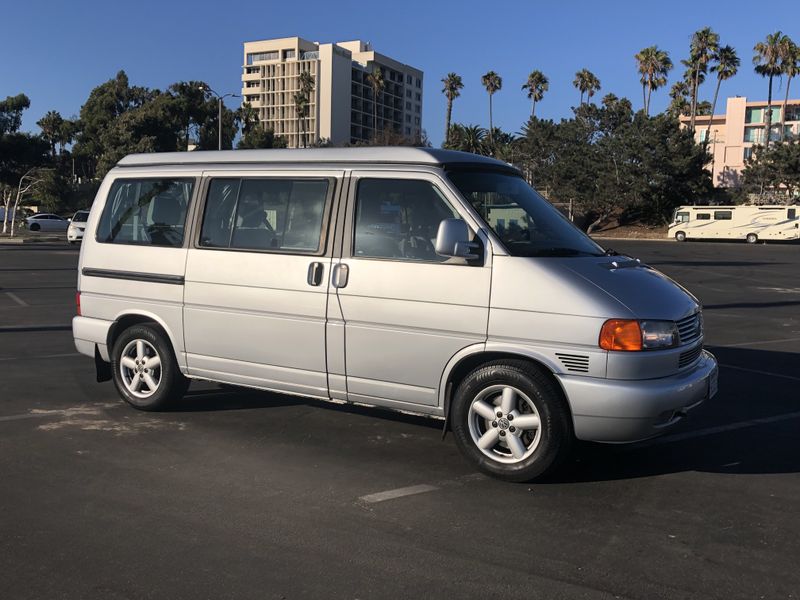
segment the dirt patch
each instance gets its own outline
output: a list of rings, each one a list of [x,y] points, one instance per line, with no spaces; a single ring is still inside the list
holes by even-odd
[[[652,239],[667,240],[667,226],[655,227],[651,227],[640,225],[624,225],[605,228],[592,232],[592,237],[597,238],[620,238],[643,239]]]
[[[31,414],[43,417],[52,417],[57,419],[38,426],[37,429],[44,431],[53,431],[71,428],[86,431],[97,431],[110,432],[116,435],[125,435],[136,434],[148,431],[173,430],[182,431],[186,429],[186,423],[175,421],[169,421],[138,414],[127,414],[118,419],[109,418],[108,409],[120,407],[118,403],[97,403],[89,405],[81,405],[64,409],[35,409],[30,411]]]

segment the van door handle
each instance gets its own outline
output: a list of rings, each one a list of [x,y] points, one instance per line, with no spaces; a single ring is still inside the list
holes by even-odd
[[[332,284],[334,288],[345,288],[348,282],[349,272],[349,268],[347,264],[339,263],[334,266],[332,274]]]
[[[324,268],[322,262],[312,262],[309,266],[308,270],[307,279],[308,284],[312,286],[317,286],[321,285]]]

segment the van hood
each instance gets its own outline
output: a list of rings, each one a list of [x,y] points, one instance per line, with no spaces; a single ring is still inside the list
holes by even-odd
[[[563,259],[562,266],[580,278],[592,284],[615,299],[629,310],[637,319],[648,319],[678,320],[696,312],[700,306],[698,299],[668,276],[636,259],[625,256],[611,256]]]
[[[678,320],[698,311],[699,302],[693,295],[662,273],[636,260],[626,256],[556,257],[538,258],[495,256],[493,260],[492,293],[491,306],[507,309],[600,318],[624,318]]]

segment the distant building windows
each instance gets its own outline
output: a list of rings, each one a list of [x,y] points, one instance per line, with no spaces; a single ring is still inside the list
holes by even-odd
[[[421,95],[420,93],[416,93],[415,95],[416,97],[416,101],[419,102],[421,101]]]
[[[288,49],[283,51],[283,56],[284,60],[289,59],[294,59],[296,55],[296,53],[294,49]]]
[[[410,127],[406,127],[405,130],[406,135],[410,135],[411,133],[411,129]]]
[[[421,88],[421,79],[417,78],[416,80],[416,84],[415,84],[417,88]]]
[[[258,87],[260,86],[260,82],[256,81],[250,81],[246,82],[246,88],[253,88]]]
[[[248,67],[244,70],[246,74],[259,74],[261,68],[257,67]]]
[[[415,105],[415,112],[418,114],[422,113],[421,112],[421,108],[419,104]]]
[[[743,150],[743,160],[745,161],[751,158],[753,154],[753,148],[751,147],[745,147]]]
[[[420,125],[420,119],[419,117],[415,117],[414,123],[416,124],[414,125]]]
[[[745,127],[744,132],[744,142],[755,143],[760,144],[764,142],[764,127]]]
[[[411,121],[411,115],[407,114],[406,116],[405,114],[405,119],[407,123],[410,123]]]
[[[406,83],[410,85],[413,83],[413,79],[412,76],[407,74],[406,77]]]
[[[411,102],[407,101],[405,103],[405,108],[410,111],[412,107]]]
[[[274,60],[278,60],[279,56],[279,51],[272,51],[270,52],[248,53],[246,59],[246,64],[250,65],[256,62],[270,61]]]
[[[701,143],[706,142],[708,139],[708,130],[706,129],[702,129],[699,131],[698,142]]]
[[[406,96],[407,98],[411,98],[412,97],[412,93],[411,90],[406,90]]]
[[[766,106],[761,107],[750,107],[746,108],[745,117],[745,124],[760,124],[766,122]],[[772,113],[771,118],[771,122],[774,123],[780,121],[781,107],[779,106],[773,106],[771,110]]]

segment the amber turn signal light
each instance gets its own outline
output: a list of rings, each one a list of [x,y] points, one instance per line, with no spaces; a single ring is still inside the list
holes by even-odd
[[[605,322],[602,327],[599,340],[599,344],[602,349],[613,351],[639,351],[643,349],[642,338],[642,334],[639,322],[636,320],[612,319]]]

